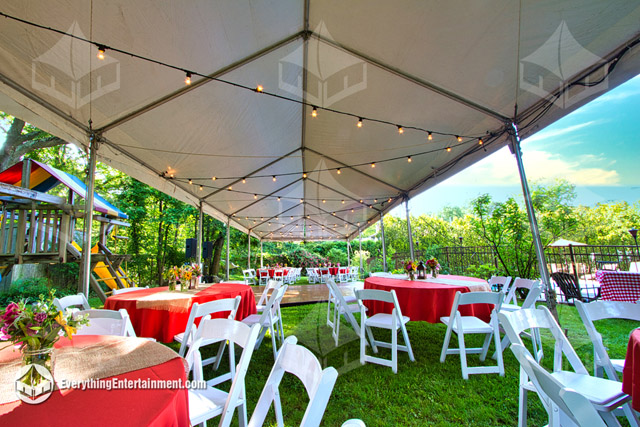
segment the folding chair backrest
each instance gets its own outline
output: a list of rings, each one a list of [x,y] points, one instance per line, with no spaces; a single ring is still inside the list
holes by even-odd
[[[129,292],[135,291],[143,289],[148,289],[149,287],[147,286],[145,287],[130,287],[118,289],[113,289],[112,294],[112,295],[116,295]]]
[[[603,342],[602,336],[597,330],[593,322],[605,319],[625,319],[629,320],[640,321],[640,307],[636,303],[616,301],[595,301],[588,303],[584,303],[580,301],[576,301],[576,307],[594,347],[594,361],[596,364],[596,371],[598,364],[602,366],[610,380],[619,381],[619,377],[611,361]]]
[[[554,409],[550,404],[549,399],[574,422],[579,426],[591,426],[598,427],[606,425],[593,406],[585,396],[573,390],[567,389],[534,360],[531,355],[525,347],[519,344],[515,344],[510,348],[529,378],[531,379],[542,398],[543,405],[549,414],[554,413]]]
[[[499,287],[495,286],[497,287],[497,291],[502,291],[506,294],[508,294],[509,290],[509,286],[511,282],[511,276],[493,276],[488,280],[489,286],[490,284],[493,290],[495,284],[496,285],[500,285]]]
[[[74,317],[87,316],[90,324],[79,327],[77,333],[79,335],[104,335],[127,336],[130,322],[128,314],[125,309],[115,310],[93,309],[83,310],[74,313]]]
[[[535,307],[535,303],[538,299],[542,292],[542,286],[540,282],[536,281],[530,290],[521,307],[524,308],[530,308]]]
[[[525,346],[519,334],[525,331],[531,329],[533,334],[533,329],[545,329],[549,331],[555,340],[554,353],[554,372],[562,370],[562,356],[564,354],[575,372],[581,374],[588,374],[587,370],[548,309],[543,306],[535,308],[523,309],[507,313],[501,311],[498,315],[500,322],[504,329],[512,344],[517,344]]]
[[[519,278],[518,276],[513,282],[505,298],[505,304],[510,303],[517,305],[517,295],[516,291],[519,289],[527,289],[531,290],[536,282],[535,280]]]
[[[278,289],[283,285],[283,282],[279,280],[269,280],[266,285],[262,294],[257,304],[258,306],[262,306],[266,303],[267,299],[269,296],[269,291],[272,290],[274,292]]]
[[[219,425],[227,427],[230,423],[238,403],[238,399],[242,396],[245,388],[245,379],[248,368],[257,340],[260,328],[258,324],[250,326],[231,319],[212,319],[207,315],[202,319],[197,331],[195,340],[185,358],[188,364],[189,370],[193,370],[193,380],[204,381],[203,375],[201,357],[199,349],[203,342],[210,340],[229,341],[230,375],[232,382],[222,414]],[[244,349],[237,365],[235,363],[234,343]]]
[[[87,310],[91,309],[91,308],[84,294],[83,293],[79,293],[75,295],[71,295],[60,298],[54,298],[53,303],[56,308],[61,311],[65,311],[66,308],[71,307],[80,306],[83,310]]]
[[[279,353],[261,394],[248,425],[252,427],[262,426],[273,402],[278,426],[283,425],[282,409],[279,396],[279,386],[285,373],[293,374],[301,380],[309,397],[309,401],[302,420],[299,425],[305,427],[312,427],[319,426],[329,400],[338,375],[337,371],[331,366],[323,370],[317,358],[307,349],[297,344],[297,337],[289,336],[285,341]]]
[[[203,304],[195,303],[192,306],[184,333],[184,337],[180,345],[179,354],[183,356],[189,343],[189,338],[195,331],[195,320],[202,317],[213,313],[229,311],[228,319],[234,319],[241,301],[241,296],[236,296],[235,298],[231,298],[216,300],[204,303]]]
[[[394,308],[393,310],[396,314],[399,320],[402,321],[402,314],[400,306],[398,302],[395,290],[388,291],[369,289],[363,289],[361,290],[355,290],[356,297],[360,302],[366,300],[372,300],[384,302],[393,304]]]
[[[264,278],[269,277],[269,275],[268,270],[260,270],[258,271],[259,277]]]
[[[342,293],[337,286],[333,279],[329,279],[325,282],[330,291],[333,297],[336,301],[339,306],[344,308],[343,313],[352,327],[358,335],[360,334],[359,325],[353,314],[351,310],[347,309],[347,303]]]

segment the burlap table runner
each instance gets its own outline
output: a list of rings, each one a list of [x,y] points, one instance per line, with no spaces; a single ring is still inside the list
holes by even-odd
[[[80,381],[107,378],[133,371],[161,364],[180,356],[175,352],[166,346],[141,338],[102,336],[99,342],[77,347],[71,345],[53,349],[54,376],[57,386],[62,380],[73,381]],[[13,351],[13,345],[0,351],[0,404],[7,403],[18,400],[14,390],[15,377],[22,363],[21,354],[18,350]]]
[[[431,278],[426,280],[430,283],[442,284],[447,285],[468,287],[471,292],[481,291],[485,291],[489,292],[492,290],[488,284],[480,282],[461,280],[441,278]]]
[[[164,291],[155,293],[141,297],[136,300],[136,308],[141,309],[155,309],[181,313],[186,312],[189,310],[192,304],[192,299],[194,295],[201,291],[201,289],[191,289],[193,290],[179,291]]]

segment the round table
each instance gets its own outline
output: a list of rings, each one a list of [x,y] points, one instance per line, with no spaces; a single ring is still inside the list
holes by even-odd
[[[105,302],[104,309],[117,310],[123,308],[127,310],[137,335],[143,337],[151,337],[161,342],[169,343],[173,341],[175,335],[184,332],[188,319],[191,306],[196,302],[200,304],[211,301],[228,298],[234,298],[239,295],[242,299],[236,315],[236,320],[241,320],[248,316],[257,312],[254,293],[250,286],[232,283],[219,283],[208,286],[194,294],[183,294],[178,291],[172,292],[176,299],[174,304],[169,299],[156,299],[161,292],[168,293],[168,287],[163,287],[143,289],[109,297]],[[227,312],[214,313],[211,317],[227,317]]]
[[[71,389],[55,390],[46,401],[33,405],[16,400],[0,403],[0,425],[63,425],[102,426],[116,425],[120,427],[129,426],[158,425],[189,426],[188,390],[184,387],[162,389],[141,387],[136,388],[108,390],[104,388]],[[126,366],[120,366],[121,374],[94,379],[115,380],[172,380],[184,385],[187,379],[184,362],[176,353],[174,358],[159,364],[148,363],[145,367],[129,371]],[[85,348],[116,340],[139,340],[135,338],[97,336],[77,336],[71,341],[63,337],[56,345],[56,349],[67,347]],[[15,370],[15,365],[6,365],[14,358],[20,358],[20,351],[13,352],[11,348],[0,351],[0,373],[6,369]],[[149,346],[152,353],[155,346],[164,347],[160,344],[148,341],[144,345]],[[54,377],[59,384],[62,378],[58,378],[54,366]],[[86,362],[91,366],[91,361]],[[112,356],[117,358],[118,354]]]
[[[412,281],[404,279],[385,277],[368,277],[364,283],[364,289],[375,289],[387,291],[395,290],[402,314],[409,317],[413,321],[426,321],[430,323],[439,323],[441,317],[450,315],[455,295],[458,291],[464,293],[472,291],[490,291],[490,287],[485,280],[470,277],[447,275],[441,275],[436,279],[429,279],[418,281]],[[489,321],[492,306],[488,304],[475,304],[459,307],[463,316],[475,316],[485,321]],[[378,313],[391,313],[393,308],[392,304],[375,301],[364,301],[369,311],[369,316]],[[437,280],[456,282],[468,282],[468,286],[462,286],[438,283]]]
[[[637,411],[640,411],[640,328],[634,330],[630,335],[628,346],[625,358],[625,362],[623,372],[622,391],[632,397],[632,408]]]

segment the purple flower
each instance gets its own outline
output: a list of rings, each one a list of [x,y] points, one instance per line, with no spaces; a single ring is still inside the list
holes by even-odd
[[[26,329],[27,335],[32,336],[33,336],[37,335],[37,331],[31,328],[34,326],[37,326],[31,323],[29,323],[26,325]]]
[[[4,325],[1,329],[0,327],[0,340],[5,341],[11,339],[11,336],[8,334],[6,325],[5,327]]]
[[[47,318],[47,313],[43,312],[38,312],[40,313],[36,313],[34,317],[36,322],[39,324],[42,324]]]

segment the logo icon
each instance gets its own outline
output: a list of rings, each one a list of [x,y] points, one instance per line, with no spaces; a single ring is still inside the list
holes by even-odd
[[[279,88],[299,97],[303,96],[302,74],[307,72],[307,86],[304,95],[307,102],[319,106],[328,107],[351,95],[367,88],[367,64],[358,58],[320,39],[333,40],[324,23],[320,22],[313,33],[320,35],[320,38],[312,37],[307,42],[307,70],[303,68],[304,45],[299,46],[296,50],[284,57],[279,63]]]
[[[15,383],[15,391],[18,398],[22,401],[28,404],[38,404],[47,400],[53,392],[55,384],[52,374],[46,367],[38,364],[28,364],[21,367],[16,376]]]
[[[101,60],[96,57],[97,49],[94,45],[63,35],[55,45],[32,61],[32,85],[33,89],[56,99],[75,109],[79,109],[91,101],[120,88],[120,62],[108,55]],[[77,22],[73,22],[67,33],[86,39]]]
[[[606,68],[606,61],[583,47],[575,38],[564,20],[543,44],[531,54],[520,60],[520,88],[543,98],[547,98],[556,90],[576,77],[585,68],[585,64],[596,66],[601,65],[601,69],[592,74],[594,81],[603,80],[598,84],[592,87],[586,86],[574,86],[569,90],[564,91],[560,97],[554,101],[559,108],[565,108],[598,92],[602,92],[607,89]]]

